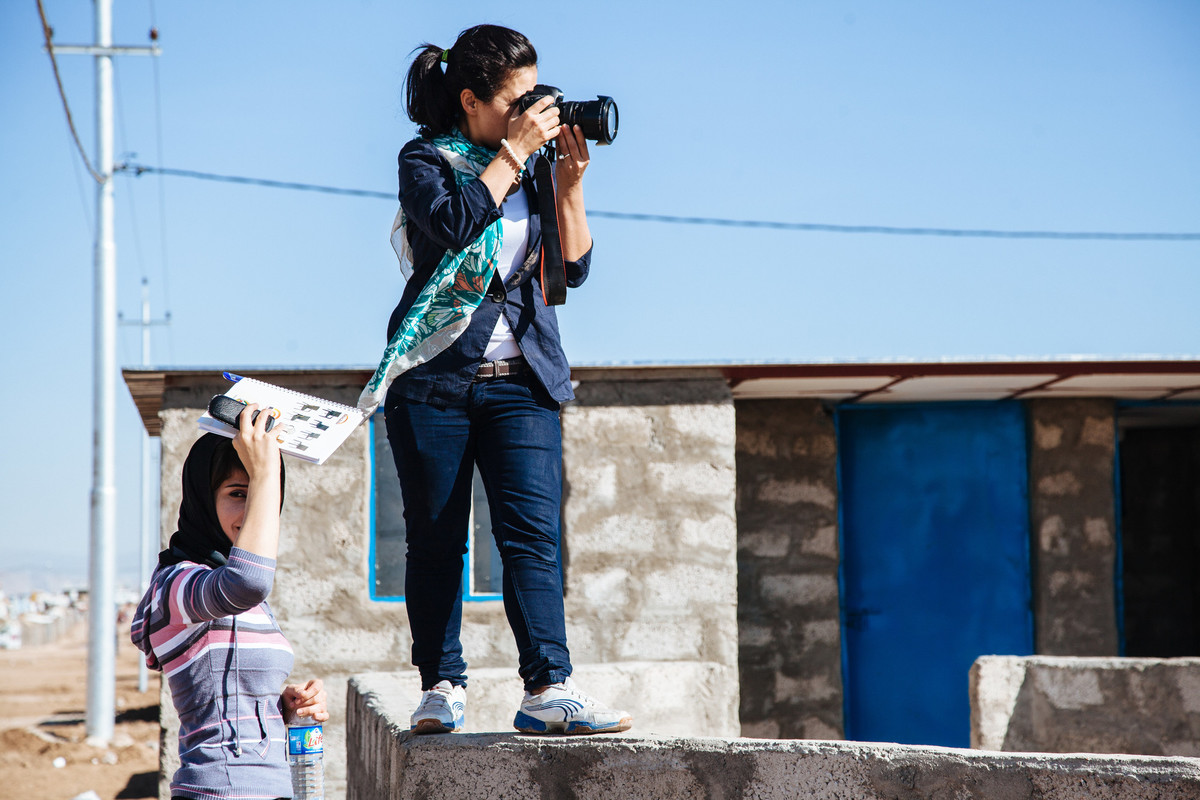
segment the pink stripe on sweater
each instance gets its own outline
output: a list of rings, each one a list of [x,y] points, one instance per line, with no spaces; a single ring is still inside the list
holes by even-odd
[[[231,630],[211,630],[196,641],[184,652],[164,664],[164,668],[172,672],[176,670],[177,665],[189,663],[193,660],[206,648],[223,645],[232,646],[234,640]],[[258,633],[243,631],[239,631],[237,642],[244,645],[259,644],[276,645],[291,652],[290,644],[284,635],[279,631],[262,632]],[[154,644],[154,635],[151,642]]]
[[[238,556],[230,556],[229,561],[239,561],[245,563],[262,570],[272,572],[276,571],[274,567],[267,566]]]
[[[188,613],[185,607],[184,596],[185,591],[189,593],[186,605],[191,608],[195,608],[194,601],[194,596],[197,573],[209,568],[197,565],[179,568],[171,584],[171,589],[168,595],[168,603],[171,620],[179,620],[183,619],[192,620],[192,615]]]

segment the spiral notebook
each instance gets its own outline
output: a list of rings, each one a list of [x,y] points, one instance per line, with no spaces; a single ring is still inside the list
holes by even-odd
[[[298,392],[250,378],[224,373],[225,378],[235,383],[225,394],[244,403],[257,403],[261,407],[270,407],[276,419],[272,432],[277,434],[281,452],[315,464],[323,464],[346,440],[353,431],[365,418],[363,412],[356,408]],[[212,417],[206,411],[198,420],[199,428],[232,438],[238,434],[237,429]]]

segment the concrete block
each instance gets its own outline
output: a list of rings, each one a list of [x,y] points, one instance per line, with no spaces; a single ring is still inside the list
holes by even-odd
[[[1107,399],[1032,399],[1027,405],[1032,432],[1032,446],[1029,451],[1030,517],[1039,552],[1033,562],[1036,651],[1048,655],[1075,656],[1115,656],[1118,648],[1113,580],[1116,547],[1113,532],[1116,528],[1113,466],[1115,441],[1114,403]]]
[[[837,569],[839,556],[838,540],[836,439],[832,419],[819,402],[808,400],[743,400],[736,403],[738,617],[742,650],[740,654],[743,732],[758,736],[839,738],[842,712]],[[822,687],[816,695],[791,690],[799,684]]]
[[[926,798],[962,800],[1031,800],[1044,797],[1059,800],[1157,800],[1200,798],[1200,760],[1180,758],[989,753],[957,749],[862,743],[642,736],[540,737],[506,733],[414,736],[406,730],[408,709],[395,710],[392,690],[375,675],[351,678],[348,700],[348,800],[396,800],[477,798],[593,800],[652,798],[659,800],[691,800],[698,798],[781,800],[802,797],[817,800],[888,800]]]
[[[704,625],[702,620],[694,618],[682,619],[668,619],[635,621],[628,624],[618,645],[619,658],[623,660],[645,658],[647,654],[652,654],[662,661],[684,661],[692,659],[700,652],[704,634]]]
[[[789,606],[803,606],[831,602],[837,600],[838,590],[836,577],[832,575],[776,575],[764,577],[761,582],[763,596],[774,603]]]
[[[680,735],[702,730],[708,736],[735,735],[738,730],[736,689],[736,670],[709,662],[621,662],[606,664],[577,664],[573,676],[582,691],[611,707],[628,711],[634,715],[634,730],[645,733]],[[523,684],[515,669],[488,669],[472,670],[468,680],[468,695],[465,732],[472,733],[513,731],[512,721],[524,693]],[[371,693],[403,729],[407,729],[411,713],[421,700],[420,676],[413,669],[398,672],[362,674],[354,677],[350,693]]]
[[[1162,756],[1200,756],[1200,658],[1148,659],[986,656],[975,661],[970,674],[972,748],[1009,751],[1127,753]]]

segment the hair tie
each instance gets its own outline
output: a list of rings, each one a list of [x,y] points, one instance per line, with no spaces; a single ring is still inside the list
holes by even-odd
[[[446,50],[442,50],[440,58],[441,63],[445,64],[448,63],[449,51],[447,48]]]

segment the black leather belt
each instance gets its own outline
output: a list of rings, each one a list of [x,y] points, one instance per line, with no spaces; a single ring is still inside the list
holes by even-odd
[[[503,359],[482,363],[479,367],[474,377],[474,381],[479,381],[525,373],[530,369],[524,357],[520,356],[512,359]]]

